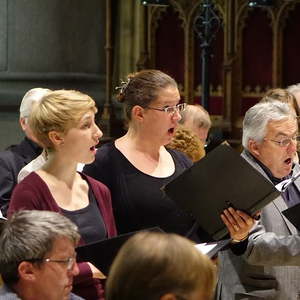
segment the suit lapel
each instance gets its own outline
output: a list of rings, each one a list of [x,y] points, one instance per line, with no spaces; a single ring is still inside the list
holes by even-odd
[[[273,203],[276,208],[279,212],[287,227],[293,235],[294,234],[298,234],[297,230],[291,222],[286,218],[284,216],[281,212],[286,209],[288,208],[282,196],[280,196],[273,200]],[[268,180],[271,182],[271,181],[264,171],[256,161],[249,155],[244,151],[243,150],[242,157],[259,172]],[[294,182],[298,190],[300,190],[300,178]],[[293,171],[293,174],[299,171],[299,167],[296,165]]]

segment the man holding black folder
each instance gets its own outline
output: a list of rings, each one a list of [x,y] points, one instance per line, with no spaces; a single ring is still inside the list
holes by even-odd
[[[219,282],[217,290],[217,299],[227,300],[240,299],[260,299],[293,300],[300,299],[300,238],[297,229],[283,216],[282,211],[300,202],[300,179],[298,178],[279,196],[262,210],[261,217],[249,236],[247,249],[243,256],[237,257],[229,250],[222,251],[219,255],[220,261],[220,267]],[[286,103],[275,101],[270,103],[258,103],[247,111],[243,125],[243,145],[245,149],[242,156],[247,162],[275,185],[284,180],[290,178],[300,170],[299,165],[292,162],[297,149],[298,133],[298,128],[295,114]]]

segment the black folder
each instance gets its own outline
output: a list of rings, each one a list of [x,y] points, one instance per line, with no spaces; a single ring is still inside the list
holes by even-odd
[[[296,204],[295,206],[290,207],[282,212],[285,217],[296,227],[299,232],[300,230],[300,204]]]
[[[181,207],[193,215],[199,221],[199,226],[211,236],[215,240],[220,240],[228,233],[226,227],[220,217],[221,212],[230,206],[236,209],[242,210],[252,216],[262,208],[277,197],[280,193],[270,181],[269,181],[253,167],[233,149],[229,146],[222,144],[217,147],[206,156],[165,186],[163,188],[167,195]]]
[[[158,227],[154,227],[148,229],[122,234],[115,237],[95,242],[76,247],[77,257],[77,262],[86,261],[90,262],[94,265],[105,275],[107,276],[111,265],[118,252],[123,244],[132,236],[137,233],[145,230],[149,231],[164,232]]]

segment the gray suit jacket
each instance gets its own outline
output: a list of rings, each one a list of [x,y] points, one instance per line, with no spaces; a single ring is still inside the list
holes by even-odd
[[[282,300],[295,300],[300,299],[300,238],[296,228],[280,213],[287,208],[283,198],[280,196],[262,210],[261,218],[255,226],[250,235],[247,250],[243,256],[235,256],[230,249],[219,252],[219,264],[220,272],[216,295],[216,299],[228,300],[255,299]],[[243,152],[242,155],[252,166],[269,179],[262,169],[252,157]],[[300,191],[300,178],[295,181],[296,186]],[[295,165],[293,172],[297,173],[300,169],[299,165]]]

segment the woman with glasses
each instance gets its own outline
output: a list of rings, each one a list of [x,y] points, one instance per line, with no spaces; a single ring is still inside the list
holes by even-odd
[[[93,242],[114,236],[116,233],[111,204],[110,192],[106,186],[90,177],[76,171],[78,163],[90,163],[94,161],[96,151],[95,147],[98,143],[102,133],[95,123],[95,114],[97,110],[93,99],[86,95],[76,91],[58,90],[49,93],[35,106],[29,119],[29,123],[37,139],[47,151],[48,158],[44,165],[39,169],[31,173],[18,184],[13,193],[8,212],[9,217],[15,211],[25,209],[46,210],[60,213],[67,217],[78,226],[81,237],[81,244]],[[74,278],[74,293],[88,300],[104,299],[103,284],[104,275],[95,266],[88,262],[78,263],[80,274]],[[69,260],[69,268],[73,261]]]
[[[118,100],[123,103],[128,125],[128,130],[126,134],[113,142],[102,146],[97,150],[95,162],[85,166],[84,172],[107,185],[112,193],[112,204],[118,232],[123,233],[135,231],[141,229],[158,226],[165,231],[179,234],[187,237],[195,241],[200,242],[198,226],[193,217],[179,208],[172,200],[165,195],[161,188],[191,166],[192,162],[182,153],[165,147],[172,139],[181,117],[180,113],[186,108],[185,103],[180,103],[180,94],[175,80],[166,74],[158,70],[144,70],[137,73],[128,75],[128,79],[119,88]],[[247,230],[239,233],[247,235],[248,226]],[[243,225],[244,221],[237,216]]]

